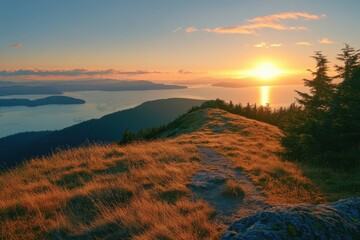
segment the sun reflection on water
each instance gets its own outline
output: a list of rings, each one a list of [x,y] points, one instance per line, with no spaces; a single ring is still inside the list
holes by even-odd
[[[260,89],[260,104],[264,106],[267,104],[270,104],[269,94],[270,92],[270,86],[261,86]]]

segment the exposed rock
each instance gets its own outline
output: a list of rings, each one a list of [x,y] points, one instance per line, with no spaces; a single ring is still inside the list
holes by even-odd
[[[222,240],[253,239],[270,239],[274,240],[281,239],[327,239],[360,239],[360,197],[355,197],[329,204],[313,205],[288,205],[268,206],[255,214],[241,219],[233,223],[229,228],[227,232],[223,235]]]

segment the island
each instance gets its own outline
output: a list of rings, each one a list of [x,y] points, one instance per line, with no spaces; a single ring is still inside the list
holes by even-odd
[[[34,107],[46,105],[59,105],[80,104],[84,104],[85,102],[84,100],[65,96],[50,96],[44,98],[32,100],[28,99],[0,99],[0,107],[22,106],[30,107]]]

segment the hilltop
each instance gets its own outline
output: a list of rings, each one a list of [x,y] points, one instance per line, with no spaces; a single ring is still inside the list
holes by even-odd
[[[157,140],[136,142],[124,145],[112,144],[101,144],[65,150],[48,157],[36,158],[0,175],[0,231],[5,239],[37,239],[41,238],[52,239],[219,239],[231,222],[243,218],[250,217],[265,206],[277,204],[314,204],[326,202],[329,195],[306,174],[301,166],[296,163],[283,160],[278,153],[283,150],[279,140],[283,133],[275,126],[249,119],[216,108],[200,108],[189,112],[168,125]],[[291,233],[297,227],[289,224],[284,227]],[[235,235],[232,230],[227,236]],[[234,222],[233,231],[238,226]],[[203,194],[210,191],[210,195]]]

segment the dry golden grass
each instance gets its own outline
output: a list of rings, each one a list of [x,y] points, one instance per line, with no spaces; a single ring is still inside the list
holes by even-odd
[[[205,109],[191,114],[192,121],[191,131],[184,129],[185,134],[164,141],[144,142],[123,146],[113,145],[100,145],[63,151],[48,158],[35,159],[22,166],[4,173],[0,174],[0,239],[56,239],[76,237],[87,239],[90,235],[94,239],[103,239],[109,236],[120,239],[215,239],[220,236],[210,219],[214,212],[205,202],[192,200],[190,191],[186,186],[200,166],[197,146],[209,147],[227,157],[252,179],[257,187],[267,196],[267,203],[312,203],[324,201],[316,186],[304,175],[295,163],[281,161],[276,153],[282,150],[278,139],[283,135],[277,127],[238,116],[216,109]],[[238,186],[231,184],[231,190]]]
[[[195,146],[182,146],[166,142],[158,141],[154,142],[133,144],[121,147],[116,145],[95,146],[64,151],[51,157],[33,160],[21,167],[0,175],[0,227],[1,239],[36,239],[78,236],[86,238],[87,234],[94,237],[103,238],[111,234],[120,238],[147,239],[212,239],[217,235],[208,218],[214,213],[204,202],[194,202],[189,199],[190,193],[186,185],[191,177],[198,168],[197,150]]]

